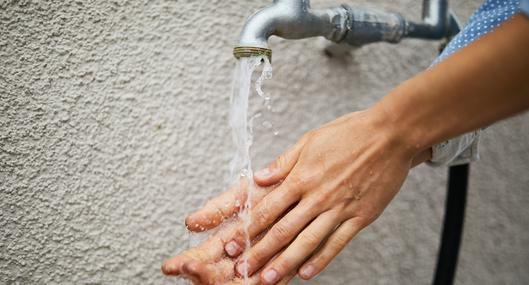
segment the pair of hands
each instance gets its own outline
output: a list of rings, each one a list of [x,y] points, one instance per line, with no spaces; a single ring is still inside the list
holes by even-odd
[[[240,219],[235,215],[240,209],[239,203],[234,201],[246,201],[246,196],[247,184],[246,180],[241,180],[241,183],[218,197],[210,201],[199,211],[189,216],[186,220],[189,229],[194,232],[199,232],[215,228],[222,223],[221,227],[205,241],[197,247],[187,250],[177,256],[165,261],[162,267],[162,271],[168,275],[179,276],[191,280],[194,284],[217,285],[239,285],[244,284],[244,280],[242,276],[235,271],[237,259],[229,256],[225,251],[225,244],[233,238],[238,230]],[[255,191],[251,202],[256,203],[263,199],[264,196],[271,191],[275,187],[265,188],[260,188],[254,187]],[[249,277],[249,285],[262,284],[259,279],[259,274]],[[293,272],[277,284],[286,284],[295,276],[296,272]],[[260,237],[252,239],[252,245],[259,241]]]
[[[251,284],[285,284],[297,274],[303,279],[308,280],[319,274],[359,231],[374,221],[382,212],[398,191],[412,166],[428,158],[429,151],[421,151],[405,143],[398,130],[384,120],[384,112],[371,109],[365,111],[348,114],[304,135],[301,140],[265,169],[254,173],[255,184],[265,188],[258,188],[250,215],[252,222],[248,231],[253,242],[251,247],[245,254],[248,258],[248,270],[251,277]],[[244,266],[240,257],[244,250],[245,240],[243,221],[233,220],[198,247],[187,251],[165,262],[161,269],[165,274],[183,276],[199,284],[241,284]],[[190,231],[202,231],[214,228],[238,212],[246,199],[246,187],[243,183],[209,202],[203,209],[189,216],[185,221]]]

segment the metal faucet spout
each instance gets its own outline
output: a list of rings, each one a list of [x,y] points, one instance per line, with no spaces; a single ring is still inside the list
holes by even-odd
[[[347,12],[344,7],[340,7],[321,10],[311,10],[309,0],[275,0],[273,4],[257,12],[250,17],[242,31],[238,45],[234,50],[234,54],[236,58],[260,54],[271,57],[271,50],[268,45],[268,38],[273,35],[288,39],[298,39],[321,36],[333,41],[339,41],[344,37]]]

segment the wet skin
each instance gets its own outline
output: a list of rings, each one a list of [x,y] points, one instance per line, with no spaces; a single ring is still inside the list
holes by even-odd
[[[239,218],[235,216],[246,200],[246,182],[242,180],[240,184],[207,203],[203,208],[187,217],[186,223],[190,231],[197,232],[218,228],[218,231],[209,237],[201,244],[165,261],[162,266],[162,272],[167,275],[181,277],[190,280],[195,284],[206,285],[229,285],[244,284],[244,278],[234,268],[240,258],[234,258],[227,255],[224,248],[226,243],[233,238],[239,225]],[[257,204],[273,187],[256,189],[252,201]],[[282,279],[279,284],[287,284],[295,275],[297,271],[293,271]],[[249,284],[253,285],[262,284],[257,274],[249,278]],[[252,245],[259,240],[260,235],[253,240]]]

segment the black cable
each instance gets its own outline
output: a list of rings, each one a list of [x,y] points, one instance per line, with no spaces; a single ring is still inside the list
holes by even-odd
[[[436,269],[433,284],[436,285],[449,285],[453,284],[455,276],[460,245],[462,237],[466,202],[468,187],[469,165],[465,164],[463,165],[453,166],[449,168],[448,185],[445,207],[445,214],[441,240]]]

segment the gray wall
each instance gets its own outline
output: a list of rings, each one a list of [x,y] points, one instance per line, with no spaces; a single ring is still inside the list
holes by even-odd
[[[188,247],[189,239],[182,221],[185,215],[223,189],[232,150],[227,118],[233,60],[231,49],[244,20],[249,14],[270,1],[121,1],[8,1],[0,1],[0,284],[176,284],[176,280],[162,276],[159,269],[162,260]],[[274,79],[264,87],[274,98],[275,113],[269,117],[281,134],[275,138],[269,130],[258,129],[254,152],[257,164],[263,165],[306,131],[345,113],[367,107],[399,83],[427,67],[436,54],[437,44],[410,40],[398,46],[379,44],[362,48],[345,60],[329,59],[322,54],[318,41],[313,39],[293,42],[274,39]],[[528,284],[529,277],[529,115],[524,115],[492,126],[485,133],[481,147],[483,159],[473,165],[466,226],[457,280],[457,284]],[[422,166],[413,171],[401,192],[379,220],[359,235],[322,275],[309,284],[429,284],[433,271],[443,213],[446,169]],[[419,0],[382,1],[376,0],[363,5],[385,7],[417,19],[420,13]],[[478,5],[478,1],[453,1],[458,15],[465,20]],[[313,6],[323,6],[337,1],[314,1]]]

